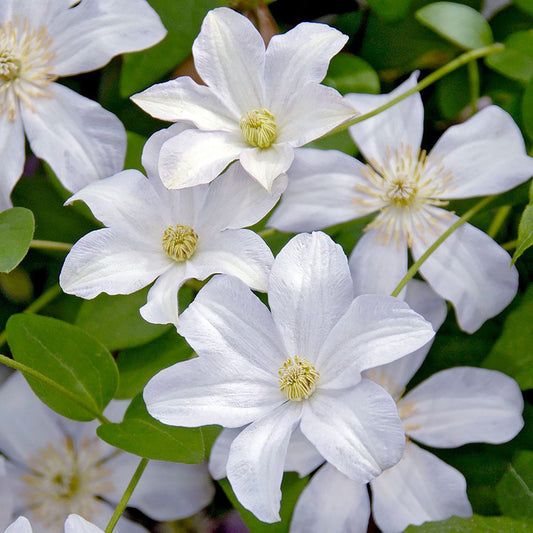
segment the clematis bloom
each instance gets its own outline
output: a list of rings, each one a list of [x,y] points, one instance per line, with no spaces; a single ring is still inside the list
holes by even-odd
[[[354,299],[352,281],[344,251],[324,233],[314,233],[295,236],[275,258],[269,280],[268,295],[271,312],[240,280],[227,276],[216,276],[200,291],[195,300],[183,314],[178,329],[199,357],[167,368],[153,377],[144,390],[144,400],[151,415],[166,424],[191,427],[214,424],[233,429],[248,425],[232,442],[226,467],[228,478],[239,501],[264,522],[279,521],[280,487],[289,439],[298,427],[320,454],[352,479],[365,483],[401,459],[404,437],[393,400],[380,386],[360,376],[363,370],[394,360],[426,344],[434,335],[432,326],[399,299],[378,295],[364,295]]]
[[[157,158],[161,144],[170,136],[188,127],[176,124],[170,128],[157,133],[147,142],[143,154],[143,163],[147,171],[148,180],[137,170],[126,170],[114,176],[91,184],[72,197],[69,201],[83,200],[107,227],[91,232],[76,243],[66,258],[60,277],[60,285],[65,292],[89,299],[102,292],[110,294],[130,294],[156,280],[148,295],[148,303],[139,310],[144,319],[153,323],[178,323],[178,290],[186,280],[193,278],[202,280],[214,273],[225,273],[237,276],[254,289],[265,291],[273,256],[265,242],[255,232],[241,228],[256,223],[273,208],[286,184],[286,177],[279,177],[270,194],[248,177],[238,164],[232,166],[221,179],[213,183],[177,191],[170,191],[163,186],[157,173]]]
[[[171,121],[185,121],[196,126],[167,141],[162,148],[159,165],[162,182],[169,188],[182,188],[212,181],[233,161],[238,159],[246,171],[269,191],[274,179],[291,167],[295,149],[323,135],[356,114],[355,110],[333,89],[320,84],[326,74],[330,58],[342,49],[348,38],[336,30],[323,24],[303,23],[285,34],[272,37],[266,51],[263,38],[247,18],[228,8],[217,8],[208,13],[193,47],[195,67],[207,86],[198,85],[188,77],[182,77],[152,87],[132,97],[135,103],[156,118]]]
[[[416,93],[378,115],[350,128],[350,133],[368,161],[367,166],[342,152],[306,150],[300,152],[289,172],[289,186],[268,224],[283,231],[311,231],[378,212],[351,254],[350,262],[355,282],[370,292],[391,292],[407,272],[409,248],[415,261],[459,218],[444,208],[449,200],[501,193],[518,185],[533,175],[533,158],[527,156],[520,130],[506,112],[494,105],[484,109],[464,123],[448,129],[427,156],[420,148],[423,126],[423,109],[421,97]],[[517,291],[518,274],[515,268],[510,268],[511,257],[488,236],[467,222],[454,231],[421,266],[420,273],[436,292],[454,305],[460,327],[467,332],[474,332],[489,318],[497,314],[510,303]],[[415,74],[388,95],[351,94],[346,96],[363,113],[374,109],[416,85]],[[370,277],[379,284],[375,288],[365,277]]]
[[[0,168],[0,211],[11,207],[10,193],[22,173],[25,159],[24,132],[35,155],[45,160],[68,190],[75,192],[94,180],[112,175],[122,169],[126,148],[126,136],[121,121],[98,104],[55,82],[59,77],[75,75],[102,67],[115,55],[140,50],[154,45],[165,36],[166,31],[156,13],[145,0],[3,0],[0,4],[0,157],[3,162]]]
[[[39,400],[19,373],[14,373],[0,388],[0,426],[10,430],[0,432],[0,451],[6,458],[0,457],[0,493],[3,497],[0,512],[0,529],[11,522],[16,516],[23,515],[30,519],[35,533],[56,533],[70,513],[78,513],[104,529],[138,465],[138,457],[116,449],[102,441],[96,435],[97,422],[76,422],[65,419],[48,408]],[[214,489],[205,464],[183,464],[158,461],[150,461],[128,503],[156,520],[166,521],[187,517],[199,511],[210,502],[214,494]],[[143,527],[122,517],[114,531],[118,533],[147,533]],[[113,402],[106,408],[106,417],[119,421],[128,402]]]

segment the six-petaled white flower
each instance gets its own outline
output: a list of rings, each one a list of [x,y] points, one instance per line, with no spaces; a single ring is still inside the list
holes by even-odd
[[[0,512],[0,528],[4,527],[16,517],[22,514],[30,519],[35,533],[56,533],[70,513],[77,513],[101,527],[106,526],[140,460],[137,457],[113,448],[96,437],[97,422],[84,423],[66,420],[49,409],[36,397],[21,375],[16,372],[0,387],[0,451],[7,459],[0,458],[0,493],[3,497]],[[214,489],[205,464],[191,465],[151,460],[128,503],[156,520],[172,520],[189,516],[199,511],[212,500]],[[115,530],[119,533],[147,533],[143,527],[123,517]],[[120,418],[126,407],[125,402],[112,402],[105,412],[109,418]]]
[[[166,142],[162,149],[159,165],[162,181],[168,188],[180,188],[210,182],[233,161],[238,159],[247,172],[269,190],[275,178],[288,169],[292,162],[295,149],[321,136],[355,115],[355,111],[336,90],[319,84],[326,74],[330,59],[345,45],[347,37],[325,24],[303,23],[285,34],[273,37],[266,50],[262,37],[247,18],[227,8],[219,8],[209,12],[204,20],[201,31],[193,46],[195,67],[207,86],[198,85],[188,77],[182,77],[152,87],[132,97],[133,101],[154,117],[171,121],[188,121],[199,129],[191,129]]]
[[[114,55],[143,49],[153,45],[162,39],[166,32],[158,16],[145,0],[5,0],[0,3],[0,159],[0,211],[11,206],[10,192],[22,173],[25,159],[24,136],[25,131],[33,152],[48,163],[64,186],[74,193],[93,180],[109,176],[121,170],[126,149],[125,129],[117,118],[98,104],[55,82],[58,77],[69,76],[103,67]]]
[[[289,171],[289,185],[280,205],[268,224],[283,231],[308,231],[322,228],[379,211],[349,257],[354,279],[370,292],[391,292],[407,271],[409,247],[414,260],[418,259],[426,250],[459,217],[441,207],[448,205],[448,200],[501,193],[525,181],[533,174],[533,158],[527,156],[520,130],[506,112],[495,106],[485,108],[463,124],[449,128],[427,156],[420,148],[423,124],[423,108],[420,95],[416,93],[378,115],[350,128],[350,132],[367,160],[367,166],[343,153],[332,151],[302,150]],[[506,307],[516,294],[518,279],[516,268],[510,268],[511,257],[488,236],[469,224],[463,224],[424,262],[419,271],[437,293],[454,304],[459,324],[466,332],[474,332],[488,319]],[[372,110],[416,85],[416,73],[411,78],[388,95],[351,94],[346,96],[363,113]],[[379,285],[374,288],[364,279],[370,275]]]
[[[301,234],[292,239],[276,257],[269,280],[268,295],[270,312],[239,279],[218,275],[206,285],[182,316],[178,329],[200,357],[163,370],[150,381],[144,391],[144,398],[150,414],[166,424],[186,426],[213,424],[234,428],[249,424],[232,442],[227,465],[228,478],[240,502],[262,520],[269,522],[279,520],[280,485],[289,439],[297,427],[325,458],[351,478],[361,482],[368,481],[400,459],[405,441],[393,399],[380,386],[360,376],[362,371],[405,355],[427,343],[434,335],[431,325],[398,299],[380,295],[364,295],[354,299],[352,281],[345,253],[325,233]]]
[[[154,135],[146,145],[143,154],[143,163],[149,178],[134,170],[124,171],[112,177],[92,183],[68,201],[83,200],[107,227],[91,232],[75,244],[65,261],[60,277],[60,284],[64,291],[85,298],[92,298],[103,291],[109,294],[129,294],[157,280],[149,292],[147,304],[141,308],[141,314],[147,321],[155,323],[176,323],[178,319],[178,289],[187,280],[193,278],[202,280],[215,273],[227,273],[238,277],[253,288],[262,291],[266,290],[269,270],[273,260],[272,253],[266,244],[256,233],[242,228],[258,222],[275,205],[286,183],[284,175],[277,180],[271,193],[249,178],[238,164],[233,165],[224,176],[212,183],[177,191],[170,191],[161,184],[157,172],[157,158],[161,144],[177,131],[183,131],[187,126],[177,124]]]
[[[512,439],[523,426],[522,412],[523,400],[519,387],[514,380],[499,372],[480,368],[458,367],[438,372],[402,397],[407,384],[423,362],[424,357],[410,355],[399,360],[365,372],[364,376],[382,385],[396,400],[407,438],[404,455],[398,463],[370,482],[372,494],[372,513],[377,526],[385,533],[399,533],[411,524],[442,520],[454,516],[468,517],[473,513],[466,494],[466,482],[462,474],[431,453],[414,444],[412,439],[435,448],[451,448],[474,442],[501,443]],[[302,494],[296,506],[291,525],[291,533],[318,533],[326,530],[334,532],[346,531],[347,523],[352,533],[366,533],[370,511],[370,502],[366,486],[355,483],[331,465],[326,463],[315,475]]]

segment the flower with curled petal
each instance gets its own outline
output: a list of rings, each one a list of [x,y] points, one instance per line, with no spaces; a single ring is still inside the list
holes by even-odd
[[[335,90],[320,84],[326,74],[330,59],[343,47],[348,37],[325,24],[303,23],[283,35],[274,36],[266,49],[262,37],[247,18],[227,8],[218,8],[208,13],[193,47],[195,67],[207,86],[199,85],[186,76],[151,87],[131,98],[135,103],[156,118],[171,121],[184,121],[194,124],[198,129],[191,129],[170,140],[163,146],[159,162],[162,181],[169,188],[183,188],[211,181],[236,159],[264,187],[269,190],[275,178],[291,166],[295,149],[323,135],[356,114],[352,106]]]
[[[367,166],[344,153],[333,151],[301,150],[289,172],[289,186],[268,224],[283,231],[311,231],[378,212],[351,254],[350,263],[356,281],[368,291],[390,293],[407,272],[409,248],[414,260],[420,258],[431,244],[459,219],[456,215],[444,209],[449,200],[502,193],[527,180],[533,173],[533,159],[527,155],[522,135],[510,115],[497,106],[486,107],[464,123],[447,129],[428,155],[420,150],[423,128],[423,107],[420,95],[416,93],[383,112],[350,128],[350,132],[367,161]],[[476,331],[487,319],[496,315],[510,303],[517,291],[518,274],[515,268],[510,268],[511,257],[488,236],[466,222],[447,238],[420,267],[420,273],[436,292],[454,305],[460,327],[470,333]],[[350,94],[345,97],[363,112],[371,111],[415,86],[416,73],[389,95]]]
[[[352,280],[344,252],[324,233],[296,235],[275,258],[269,280],[268,295],[270,310],[239,280],[226,276],[216,276],[200,291],[195,300],[182,315],[178,329],[199,356],[161,371],[145,387],[144,400],[151,415],[166,424],[191,427],[215,423],[231,429],[247,425],[231,443],[226,467],[228,478],[239,501],[264,522],[279,521],[280,487],[289,440],[297,427],[322,456],[359,484],[368,481],[399,460],[403,451],[404,437],[393,400],[380,386],[360,376],[364,370],[399,358],[426,344],[434,335],[432,326],[399,299],[378,295],[363,295],[354,299]]]
[[[10,193],[22,173],[25,159],[24,136],[25,132],[33,153],[47,162],[65,187],[74,193],[93,180],[112,175],[122,169],[126,148],[126,135],[121,122],[97,103],[79,95],[56,81],[59,77],[70,76],[102,67],[115,55],[140,50],[154,45],[165,36],[166,31],[156,13],[145,0],[1,0],[0,5],[0,159],[0,211],[11,207]]]

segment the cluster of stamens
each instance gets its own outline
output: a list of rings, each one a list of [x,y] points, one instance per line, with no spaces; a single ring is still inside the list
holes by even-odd
[[[4,21],[0,26],[0,113],[7,110],[9,120],[15,120],[17,113],[19,100],[33,110],[32,98],[47,97],[48,93],[44,89],[57,78],[51,72],[54,54],[50,51],[52,43],[44,27],[36,30],[31,28],[27,19],[20,21],[16,15],[12,21]]]
[[[89,520],[98,511],[98,497],[112,491],[114,487],[109,478],[110,470],[102,463],[101,450],[97,442],[85,439],[77,450],[72,439],[68,437],[58,448],[49,443],[28,460],[29,473],[21,476],[24,488],[20,495],[35,521],[52,530],[59,531],[67,515],[76,512]]]
[[[314,366],[307,359],[296,356],[293,358],[288,358],[283,364],[278,371],[279,377],[279,385],[281,392],[283,392],[289,400],[296,401],[301,401],[310,397],[314,391],[319,380],[320,375]]]
[[[263,149],[268,148],[275,142],[277,135],[277,128],[274,116],[267,110],[263,109],[250,111],[241,117],[240,122],[241,131],[246,142],[251,146]]]
[[[173,226],[169,226],[164,232],[162,240],[162,246],[168,257],[178,262],[183,262],[190,258],[194,253],[196,249],[198,238],[198,236],[194,230],[190,226],[178,224]]]

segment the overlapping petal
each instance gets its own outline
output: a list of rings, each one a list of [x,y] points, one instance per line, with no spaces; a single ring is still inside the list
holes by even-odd
[[[410,442],[407,442],[403,458],[398,464],[383,473],[371,482],[373,500],[372,505],[374,520],[384,533],[397,533],[402,531],[410,524],[418,525],[427,521],[443,520],[452,516],[468,517],[473,513],[466,494],[466,482],[462,474],[433,455]]]
[[[473,442],[501,443],[510,440],[520,431],[524,423],[522,417],[523,399],[517,383],[511,378],[497,371],[467,367],[458,367],[444,370],[432,376],[407,394],[398,404],[399,411],[406,414],[402,417],[406,431],[411,437],[427,445],[435,447],[454,447]]]
[[[397,463],[402,455],[405,440],[395,403],[387,392],[371,381],[364,379],[356,386],[346,391],[329,391],[317,390],[307,403],[303,413],[300,427],[303,433],[317,449],[325,459],[348,477],[360,483],[368,482],[384,470]]]
[[[0,168],[0,212],[11,207],[12,203],[10,197],[11,191],[23,172],[25,157],[25,145],[22,121],[19,114],[13,122],[8,119],[8,113],[4,112],[0,114],[0,156],[3,162]]]
[[[30,522],[24,517],[19,517],[16,521],[7,528],[4,533],[33,533],[33,531]]]
[[[65,533],[103,533],[103,531],[99,528],[78,515],[70,514],[65,522]]]
[[[293,161],[294,151],[292,147],[287,144],[274,144],[266,149],[247,147],[240,154],[240,162],[244,169],[252,176],[269,192],[272,190],[274,180],[283,173],[287,171]]]

